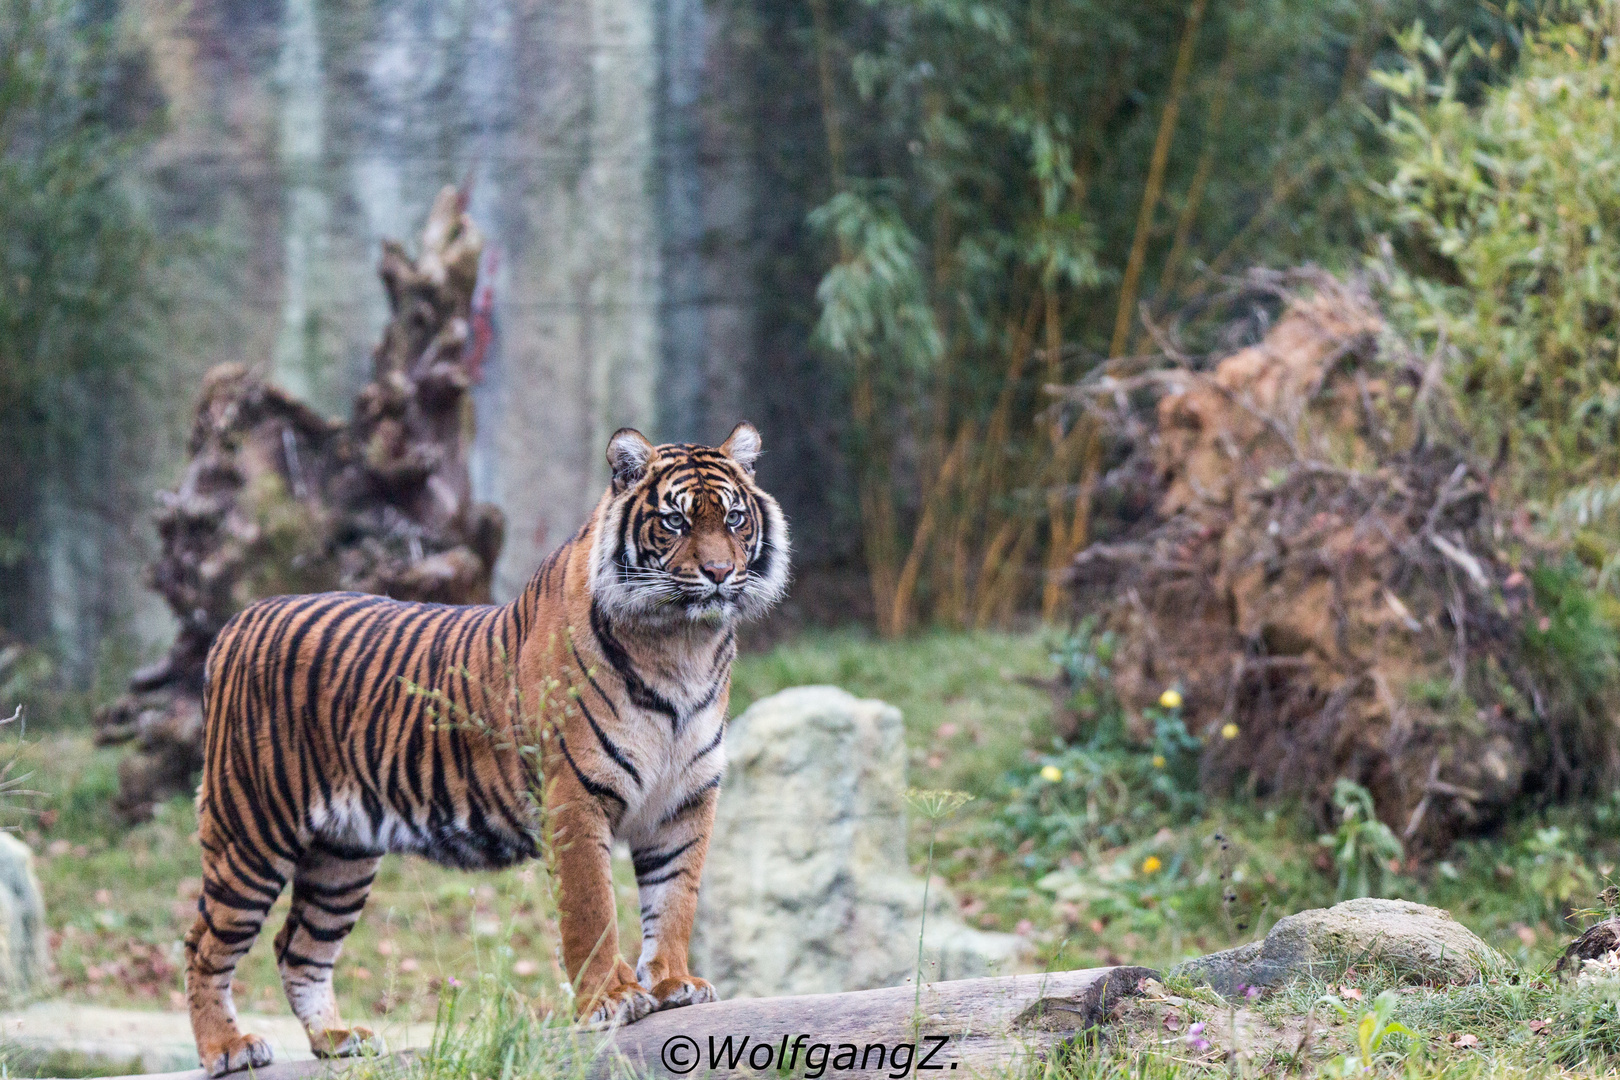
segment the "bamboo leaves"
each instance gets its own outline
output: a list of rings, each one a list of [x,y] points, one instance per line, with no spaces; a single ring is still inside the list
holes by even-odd
[[[860,356],[889,359],[908,371],[924,371],[939,359],[942,347],[918,263],[921,245],[891,203],[846,189],[812,212],[811,225],[819,232],[834,237],[843,256],[826,274],[815,293],[822,312],[815,332],[818,341],[834,354],[851,359]]]

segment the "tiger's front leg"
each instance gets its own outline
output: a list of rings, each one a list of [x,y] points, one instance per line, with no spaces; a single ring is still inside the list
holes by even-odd
[[[577,788],[559,793],[563,800],[549,809],[557,886],[563,958],[575,992],[576,1016],[584,1023],[632,1023],[653,1011],[657,1004],[620,954],[611,866],[611,827],[599,802]]]
[[[718,995],[710,983],[688,972],[688,951],[702,870],[715,815],[718,790],[712,787],[660,825],[648,843],[633,850],[633,864],[638,884],[643,945],[636,973],[641,984],[650,988],[659,1010],[718,1000]]]

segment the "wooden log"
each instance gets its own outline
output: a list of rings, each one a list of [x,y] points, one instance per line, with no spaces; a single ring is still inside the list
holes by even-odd
[[[912,986],[833,994],[725,1001],[656,1013],[635,1024],[610,1030],[559,1033],[576,1044],[573,1053],[589,1057],[588,1075],[603,1080],[627,1075],[665,1078],[800,1075],[819,1070],[824,1077],[877,1077],[900,1071],[907,1076],[969,1077],[1048,1053],[1057,1044],[1107,1022],[1117,1003],[1138,993],[1144,980],[1158,974],[1143,967],[1108,967],[1070,971],[941,982],[924,985],[919,1001]],[[252,1080],[337,1080],[358,1062],[304,1061],[275,1064],[252,1072]],[[407,1053],[362,1062],[369,1076],[387,1075],[386,1060],[403,1065]],[[142,1080],[206,1080],[202,1070],[148,1075]]]

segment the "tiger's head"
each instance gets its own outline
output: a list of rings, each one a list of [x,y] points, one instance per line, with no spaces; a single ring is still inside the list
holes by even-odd
[[[660,624],[684,623],[719,625],[763,615],[785,593],[789,570],[789,537],[786,521],[777,502],[754,482],[754,464],[761,450],[761,438],[753,426],[742,422],[718,448],[679,443],[654,446],[640,432],[626,428],[614,433],[606,453],[613,477],[601,511],[591,559],[593,599],[613,619]]]

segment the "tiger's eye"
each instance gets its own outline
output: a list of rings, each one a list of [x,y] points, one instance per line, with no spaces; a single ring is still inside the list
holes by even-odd
[[[681,532],[685,522],[684,515],[679,512],[670,512],[662,515],[661,521],[665,528],[672,532]]]
[[[728,514],[725,520],[727,527],[734,529],[738,528],[745,522],[745,513],[740,509],[733,509]]]

